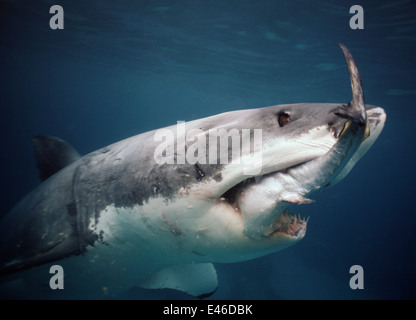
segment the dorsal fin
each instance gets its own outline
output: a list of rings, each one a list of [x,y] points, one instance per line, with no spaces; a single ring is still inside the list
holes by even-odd
[[[40,178],[43,182],[45,180],[63,168],[76,161],[80,158],[79,153],[65,141],[55,137],[44,135],[38,135],[33,138],[35,160],[39,170]]]

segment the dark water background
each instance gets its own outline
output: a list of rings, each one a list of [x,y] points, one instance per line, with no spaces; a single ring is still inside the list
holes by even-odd
[[[232,110],[298,102],[349,102],[351,94],[347,70],[337,42],[344,42],[353,54],[361,72],[367,103],[384,107],[388,116],[384,131],[373,147],[341,184],[314,196],[316,203],[299,207],[299,213],[311,216],[306,237],[293,247],[262,258],[242,263],[217,265],[220,286],[212,298],[221,299],[332,299],[407,299],[416,297],[416,217],[415,212],[416,104],[416,4],[412,1],[284,1],[258,0],[118,1],[0,0],[0,60],[1,152],[0,211],[3,216],[27,193],[38,185],[38,175],[33,159],[31,138],[39,133],[57,136],[71,143],[80,153],[84,154],[133,135],[156,128]],[[65,30],[49,29],[49,7],[59,3],[65,10]],[[365,290],[351,290],[349,268],[356,263],[364,268]],[[351,30],[349,7],[360,3],[364,9],[364,30]],[[142,291],[131,290],[127,298],[146,298]]]

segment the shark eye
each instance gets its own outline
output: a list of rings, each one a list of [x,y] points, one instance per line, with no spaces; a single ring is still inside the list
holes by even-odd
[[[280,114],[279,112],[277,116],[278,118],[278,122],[280,127],[284,127],[286,125],[290,122],[290,116],[288,114],[284,112],[280,112]]]

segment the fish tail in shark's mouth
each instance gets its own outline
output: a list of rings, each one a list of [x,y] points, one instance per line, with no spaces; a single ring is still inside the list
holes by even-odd
[[[360,75],[354,60],[346,47],[340,44],[349,70],[353,93],[353,99],[351,103],[343,105],[332,111],[336,115],[345,120],[344,127],[336,137],[337,141],[329,151],[324,155],[308,161],[271,173],[246,179],[233,187],[223,194],[220,199],[226,202],[242,215],[244,222],[244,233],[251,238],[260,238],[274,236],[278,234],[295,239],[302,239],[306,232],[307,220],[288,214],[287,207],[291,204],[304,204],[314,202],[306,197],[324,187],[331,185],[332,180],[336,178],[369,134],[368,124]]]

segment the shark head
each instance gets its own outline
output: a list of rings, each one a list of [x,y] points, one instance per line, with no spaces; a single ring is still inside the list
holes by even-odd
[[[353,90],[353,99],[351,103],[305,104],[281,105],[258,109],[231,112],[187,123],[186,132],[196,131],[192,137],[205,136],[201,144],[201,139],[191,139],[191,143],[185,143],[186,149],[194,154],[196,141],[207,150],[206,161],[195,162],[196,182],[181,189],[180,206],[170,205],[169,213],[165,217],[170,225],[180,226],[181,232],[187,236],[186,247],[203,261],[230,262],[252,259],[293,245],[305,236],[308,219],[290,214],[292,206],[313,202],[309,197],[313,192],[335,184],[345,177],[359,159],[365,154],[381,133],[386,117],[384,110],[378,107],[365,105],[361,82],[357,67],[349,51],[341,44],[348,67]],[[210,133],[218,133],[220,129],[230,143],[226,148],[220,146],[220,138],[217,145],[208,143]],[[228,164],[220,163],[220,150],[228,152]],[[233,153],[230,145],[239,145],[239,152]],[[244,142],[243,134],[252,137]],[[261,132],[261,137],[256,140],[256,132]],[[251,150],[244,154],[241,150]],[[210,153],[214,149],[214,156]]]

